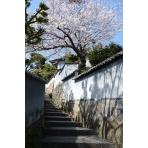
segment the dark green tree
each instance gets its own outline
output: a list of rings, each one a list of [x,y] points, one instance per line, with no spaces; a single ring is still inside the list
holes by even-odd
[[[46,63],[45,63],[42,68],[35,69],[33,70],[33,74],[37,75],[37,76],[41,77],[45,80],[48,81],[50,78],[51,80],[51,78],[54,74],[56,70],[56,68]]]
[[[25,62],[26,70],[28,70],[32,72],[34,74],[42,78],[47,81],[53,76],[56,70],[56,68],[47,63],[46,62],[47,59],[42,55],[37,53],[32,53],[30,59],[27,59],[26,57]]]
[[[69,53],[65,55],[65,62],[72,63],[80,61],[79,60],[78,56],[74,54],[70,53]]]
[[[48,22],[47,15],[49,15],[45,12],[49,9],[48,8],[43,2],[40,3],[38,8],[35,13],[31,14],[28,14],[28,11],[27,11],[30,6],[31,5],[30,0],[25,0],[25,43],[28,45],[35,45],[41,42],[42,36],[46,31],[45,30],[40,24],[44,24]],[[35,27],[36,24],[39,27]]]
[[[123,50],[122,46],[118,45],[114,43],[109,43],[111,44],[104,46],[106,47],[100,46],[95,46],[94,45],[93,50],[92,50],[87,54],[87,58],[88,57],[90,62],[92,66],[94,66],[107,59],[108,58],[109,58],[115,54],[121,51],[122,50]]]
[[[40,54],[36,53],[31,53],[31,55],[30,59],[27,59],[26,57],[25,62],[25,66],[26,70],[29,70],[43,68],[41,67],[45,64],[46,58]]]

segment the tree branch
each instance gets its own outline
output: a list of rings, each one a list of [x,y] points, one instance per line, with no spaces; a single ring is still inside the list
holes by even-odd
[[[63,45],[56,45],[58,46],[47,47],[43,47],[44,50],[54,49],[59,48],[71,48],[71,46]]]
[[[72,46],[72,48],[79,56],[79,54],[78,47],[77,49],[71,37],[68,33],[61,29],[62,28],[57,27],[57,29],[63,32],[69,40]]]

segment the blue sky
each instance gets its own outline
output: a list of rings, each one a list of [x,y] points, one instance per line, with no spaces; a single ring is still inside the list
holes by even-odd
[[[119,32],[112,40],[114,42],[122,46],[123,46],[123,31]],[[38,8],[39,3],[43,1],[44,0],[31,0],[31,5],[29,9],[31,9],[29,10],[33,12],[37,9],[35,8]],[[120,14],[120,17],[123,18],[123,0],[109,0],[113,3],[120,3],[122,7],[122,10]],[[47,54],[50,52],[48,51],[41,51],[43,52],[38,52],[46,56],[50,54]],[[64,53],[62,50],[60,54],[59,52],[60,55],[64,54]],[[54,57],[55,56],[51,57],[54,58]]]

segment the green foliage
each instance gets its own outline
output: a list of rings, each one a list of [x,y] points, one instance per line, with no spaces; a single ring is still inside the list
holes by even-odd
[[[45,64],[46,58],[40,54],[36,53],[32,53],[31,56],[31,58],[29,59],[25,59],[25,62],[26,70],[29,66],[31,69],[35,68],[33,69],[38,68],[43,68],[41,67]]]
[[[65,55],[65,60],[66,62],[71,63],[78,62],[79,59],[77,55],[69,53]]]
[[[45,64],[46,58],[40,54],[34,53],[31,54],[31,60],[30,58],[31,62],[35,62],[36,66],[35,68],[43,68],[41,67]]]
[[[78,56],[74,54],[69,53],[65,55],[65,61],[68,63],[78,63],[79,66],[78,67],[80,73],[84,72],[85,71],[89,69],[84,65],[83,66],[83,62],[82,64]]]
[[[65,62],[70,63],[78,63],[79,66],[78,67],[80,73],[81,73],[89,69],[89,67],[84,66],[86,65],[81,65],[84,63],[81,63],[80,59],[77,55],[70,53],[69,53],[65,55]],[[85,58],[85,57],[84,56],[84,58]]]
[[[48,80],[54,75],[56,68],[52,66],[51,65],[46,63],[46,59],[47,60],[43,55],[37,53],[33,53],[32,52],[31,57],[30,59],[25,59],[25,63],[26,67],[27,70],[31,70],[33,74],[37,75],[37,76],[41,77],[45,80],[47,81]]]
[[[87,54],[87,58],[88,57],[90,62],[92,66],[94,66],[110,57],[119,52],[124,49],[121,47],[121,46],[114,43],[110,43],[110,44],[104,47],[100,46],[96,46]]]
[[[50,65],[46,63],[46,64],[43,65],[42,70],[41,68],[37,69],[35,69],[34,68],[33,73],[38,76],[43,78],[43,79],[47,81],[48,80],[54,75],[56,68],[52,66],[50,66]]]
[[[30,60],[29,59],[25,59],[25,67],[29,67],[27,66],[30,65]]]
[[[33,45],[40,43],[42,38],[42,35],[46,32],[44,28],[40,26],[39,25],[39,24],[43,24],[48,22],[47,15],[48,15],[46,11],[47,9],[48,11],[48,7],[45,4],[41,2],[39,5],[39,7],[34,14],[30,15],[28,14],[27,9],[30,7],[31,3],[29,1],[31,0],[25,0],[25,33],[26,37],[25,38],[25,42],[28,46],[29,45],[35,44]],[[38,27],[35,27],[35,24],[39,26]]]

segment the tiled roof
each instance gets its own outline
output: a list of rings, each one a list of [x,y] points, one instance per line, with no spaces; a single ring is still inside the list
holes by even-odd
[[[25,74],[30,76],[31,77],[32,77],[43,82],[44,83],[46,83],[46,81],[42,78],[33,74],[30,72],[26,70],[25,69]]]
[[[77,71],[79,70],[77,69],[75,70],[71,73],[62,79],[62,81],[64,81],[70,77],[75,74],[76,70]]]
[[[100,67],[105,65],[110,62],[123,56],[123,51],[120,51],[120,52],[109,58],[102,62],[91,68],[87,71],[82,73],[74,78],[74,80],[76,80],[90,73],[95,70],[96,70]]]

